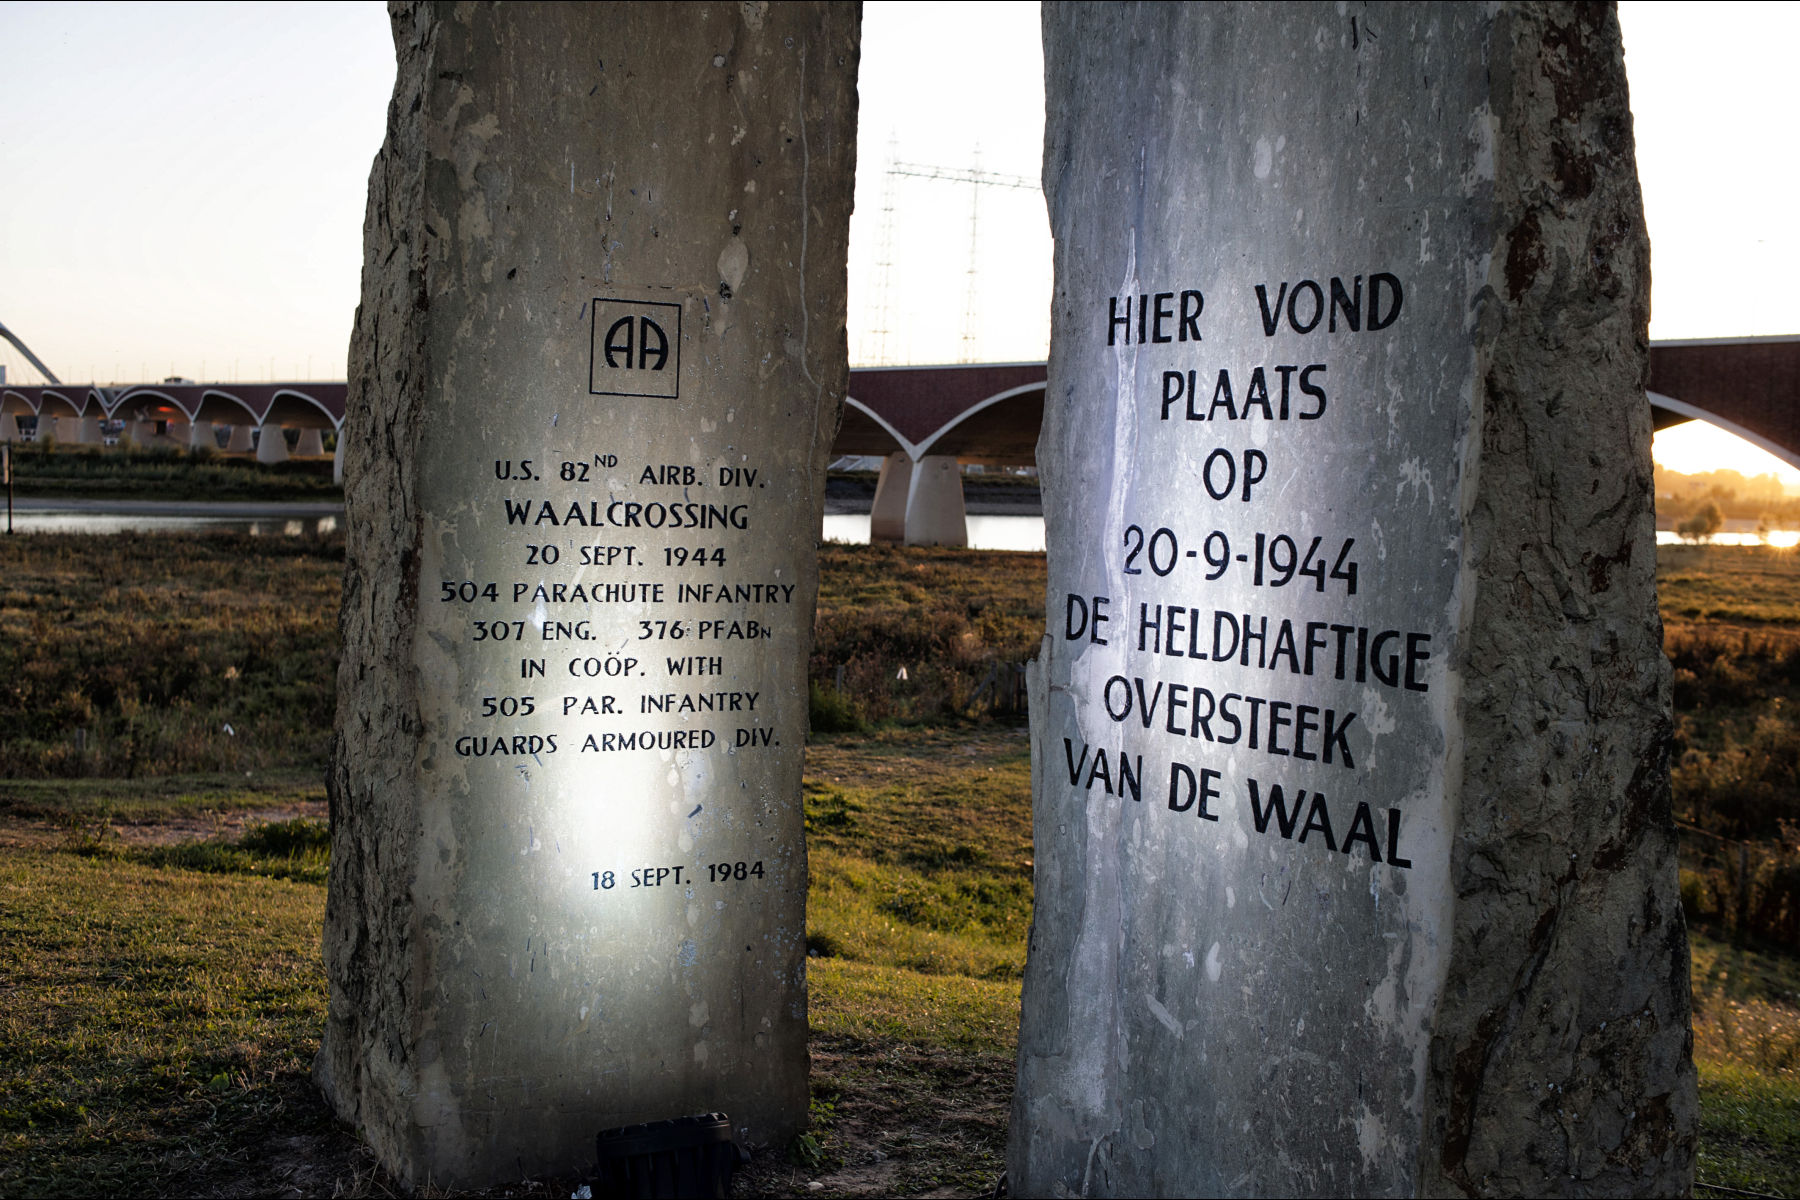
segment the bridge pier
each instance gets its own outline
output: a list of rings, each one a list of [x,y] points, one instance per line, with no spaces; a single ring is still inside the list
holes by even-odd
[[[304,427],[300,432],[299,439],[294,452],[297,456],[306,457],[313,457],[322,456],[324,452],[322,438],[322,431],[315,427]]]
[[[18,418],[16,414],[6,413],[0,415],[0,442],[18,442],[23,440],[21,430],[18,424]]]
[[[255,449],[252,426],[245,423],[239,423],[232,426],[227,448],[228,453],[249,453]]]
[[[944,455],[926,455],[912,468],[905,513],[905,544],[912,545],[963,546],[968,544],[966,516],[960,467],[956,457]]]
[[[289,454],[283,427],[277,424],[270,423],[261,426],[256,448],[256,459],[259,463],[272,464],[287,461]]]
[[[74,440],[83,445],[102,445],[104,438],[102,427],[102,419],[97,417],[84,417],[78,421],[79,431]]]
[[[195,420],[189,427],[188,445],[191,451],[203,449],[216,450],[216,442],[214,434],[214,425],[211,421]]]
[[[881,467],[871,513],[870,540],[872,544],[900,544],[906,542],[906,523],[910,486],[913,475],[913,463],[911,457],[903,451],[888,454]]]

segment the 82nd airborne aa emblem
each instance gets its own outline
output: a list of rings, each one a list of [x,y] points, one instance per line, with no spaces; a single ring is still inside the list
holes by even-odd
[[[596,297],[591,304],[592,313],[589,394],[678,399],[681,308],[679,304]]]

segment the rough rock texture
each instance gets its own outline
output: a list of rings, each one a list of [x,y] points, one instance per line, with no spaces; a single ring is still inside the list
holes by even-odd
[[[371,173],[362,297],[351,348],[346,443],[347,552],[336,743],[330,781],[334,861],[324,941],[332,1004],[316,1074],[329,1099],[404,1180],[461,1187],[589,1167],[598,1129],[710,1110],[729,1112],[742,1141],[783,1141],[805,1123],[804,841],[799,787],[824,464],[847,380],[845,260],[853,177],[858,11],[847,5],[742,3],[674,5],[396,5],[392,13],[399,68],[385,145]]]
[[[1617,21],[1604,5],[1046,5],[1046,191],[1058,259],[1045,428],[1039,450],[1050,554],[1050,632],[1032,682],[1037,902],[1026,980],[1008,1173],[1018,1194],[1677,1194],[1691,1186],[1695,1108],[1685,950],[1667,780],[1667,674],[1655,605],[1646,342],[1648,267]]]

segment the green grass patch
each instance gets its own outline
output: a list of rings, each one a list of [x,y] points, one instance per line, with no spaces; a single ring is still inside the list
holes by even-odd
[[[1046,568],[1044,554],[918,547],[826,545],[820,547],[820,594],[809,674],[829,695],[847,705],[855,721],[916,723],[977,718],[1016,721],[1024,715],[1018,667],[1036,654],[1044,627]]]
[[[74,827],[109,821],[148,822],[249,809],[282,807],[325,799],[319,771],[286,769],[258,773],[246,778],[218,775],[182,775],[127,779],[0,779],[0,815],[45,820]]]
[[[190,839],[170,844],[128,845],[113,837],[78,835],[69,846],[74,852],[93,859],[220,874],[253,874],[323,884],[328,878],[330,844],[327,823],[308,817],[255,824],[235,842]]]
[[[1031,909],[1031,861],[1029,745],[1019,730],[888,729],[869,737],[816,737],[809,748],[805,798],[811,867],[808,946],[821,958],[898,967],[917,972],[985,980],[1017,980],[1022,973]]]
[[[1800,555],[1793,550],[1761,546],[1660,546],[1657,551],[1659,604],[1665,619],[1722,623],[1767,623],[1800,624]]]
[[[1800,1195],[1800,957],[1723,943],[1698,932],[1692,934],[1695,1056],[1699,1073],[1702,1127],[1697,1176],[1702,1183],[1765,1194]]]
[[[168,445],[137,447],[126,444],[110,447],[26,443],[13,446],[16,494],[52,498],[117,498],[170,500],[213,500],[342,502],[342,487],[333,482],[333,464],[329,459],[292,460],[275,464],[261,464],[249,456],[226,455],[207,450],[195,451]]]
[[[237,874],[204,873],[67,853],[12,850],[0,856],[0,1102],[0,1195],[177,1193],[212,1164],[244,1157],[250,1148],[285,1135],[328,1132],[327,1118],[305,1083],[327,1003],[318,950],[325,889],[314,884]]]
[[[227,534],[94,536],[43,534],[0,539],[0,755],[0,776],[11,778],[136,777],[212,773],[242,777],[246,771],[323,766],[334,713],[342,539],[273,539]]]
[[[1010,1059],[1016,1049],[1021,990],[1017,983],[955,978],[869,963],[815,959],[808,962],[810,1021],[817,1034],[853,1037],[870,1043],[883,1040],[984,1051]]]

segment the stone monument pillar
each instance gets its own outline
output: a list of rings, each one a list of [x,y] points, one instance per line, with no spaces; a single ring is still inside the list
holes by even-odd
[[[385,144],[372,169],[362,301],[351,350],[345,446],[347,541],[336,745],[330,779],[334,863],[324,942],[332,1004],[316,1073],[331,1101],[404,1180],[462,1187],[590,1167],[599,1129],[716,1110],[729,1114],[740,1142],[782,1143],[806,1123],[805,856],[800,778],[807,723],[806,675],[826,463],[847,383],[846,260],[853,177],[859,16],[853,5],[748,3],[395,7],[399,67]]]
[[[1048,533],[1050,629],[1032,679],[1036,911],[1027,969],[1008,1172],[1021,1195],[1684,1194],[1691,1185],[1696,1112],[1684,931],[1667,779],[1668,677],[1655,601],[1647,357],[1648,261],[1618,25],[1610,7],[1537,3],[1296,5],[1045,5],[1048,122],[1044,178],[1057,256],[1047,410],[1039,456]]]

